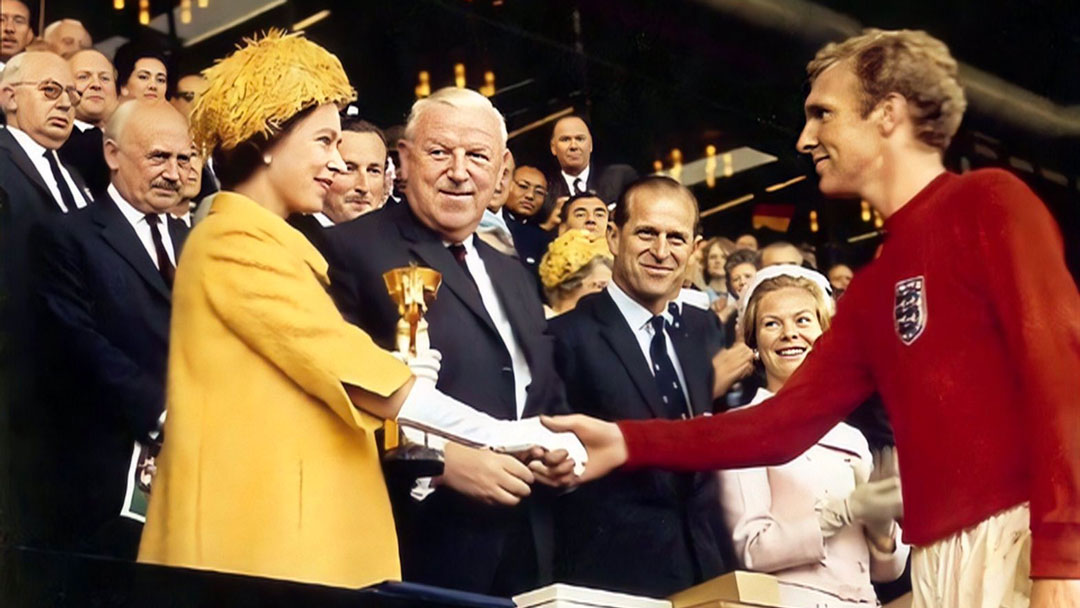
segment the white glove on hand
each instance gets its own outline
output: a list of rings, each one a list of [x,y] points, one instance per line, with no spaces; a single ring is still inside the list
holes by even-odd
[[[900,481],[898,477],[890,477],[876,481],[871,481],[857,486],[846,500],[851,514],[855,520],[862,522],[869,532],[880,537],[890,536],[892,532],[894,521],[902,517],[903,510]]]
[[[393,351],[391,354],[407,365],[418,380],[425,380],[430,381],[433,385],[437,383],[439,372],[441,368],[441,352],[431,349],[421,352],[414,356],[409,356],[404,353]]]
[[[845,499],[833,498],[819,503],[815,508],[818,514],[819,526],[825,539],[831,537],[844,527],[857,522],[862,523],[870,533],[880,537],[892,536],[894,521],[902,516],[902,505],[900,481],[898,477],[890,477],[885,479],[859,484]]]

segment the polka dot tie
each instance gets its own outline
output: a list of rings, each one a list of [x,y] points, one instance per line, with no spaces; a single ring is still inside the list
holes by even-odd
[[[673,314],[674,320],[669,326],[662,315],[655,316],[650,321],[653,328],[653,337],[650,344],[650,356],[652,361],[654,378],[659,392],[664,410],[668,418],[675,419],[686,417],[688,413],[686,401],[673,363],[667,352],[665,328],[678,329],[681,321],[678,313],[678,309],[673,302],[669,308]]]

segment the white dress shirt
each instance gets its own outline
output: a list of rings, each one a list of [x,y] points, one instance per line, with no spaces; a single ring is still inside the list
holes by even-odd
[[[92,124],[83,121],[78,119],[74,119],[73,123],[75,127],[81,132],[93,129],[97,129],[98,127]]]
[[[514,376],[515,398],[517,418],[521,418],[527,397],[527,389],[532,380],[531,372],[523,350],[516,339],[508,317],[494,287],[490,276],[482,259],[475,248],[473,237],[471,236],[462,243],[466,250],[466,265],[479,291],[482,302],[493,322],[511,358]]]
[[[605,288],[628,324],[648,365],[649,370],[655,377],[655,368],[651,357],[650,348],[654,333],[651,321],[654,316],[651,312],[635,301],[612,280]],[[678,377],[686,402],[690,407],[690,401],[685,378],[679,358],[675,350],[669,329],[665,341],[666,350]],[[665,325],[668,326],[674,321],[666,305],[662,315],[665,319]],[[675,300],[676,305],[681,313],[682,309],[681,303]],[[692,415],[692,411],[688,411],[687,416]]]
[[[333,220],[332,220],[322,212],[316,212],[311,214],[319,223],[321,227],[326,228],[333,227],[335,224]]]
[[[579,179],[581,180],[581,188],[583,192],[589,190],[588,182],[591,166],[587,166],[578,176],[573,176],[563,171],[561,173],[563,178],[566,182],[568,187],[569,196],[573,196],[577,193],[574,187],[574,182]]]
[[[154,245],[150,226],[146,219],[146,214],[136,209],[121,196],[113,184],[109,185],[107,192],[124,216],[132,226],[154,265],[159,268],[157,254]],[[158,226],[164,246],[170,261],[175,268],[176,262],[174,249],[170,233],[168,229],[167,214],[163,213],[157,213],[160,220]]]
[[[42,179],[48,188],[59,208],[65,213],[69,211],[64,204],[56,181],[45,155],[46,151],[53,156],[59,165],[61,174],[65,180],[78,208],[83,208],[88,204],[89,195],[77,186],[73,180],[67,168],[57,155],[55,150],[48,150],[39,144],[23,131],[9,125],[7,129],[30,159]]]

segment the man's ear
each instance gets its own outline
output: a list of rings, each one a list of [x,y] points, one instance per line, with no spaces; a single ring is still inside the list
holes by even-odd
[[[908,106],[908,102],[905,97],[895,92],[889,94],[879,102],[877,107],[874,111],[877,116],[877,124],[879,131],[883,136],[888,137],[892,135],[899,127],[909,121]]]
[[[618,251],[618,247],[620,235],[620,230],[613,222],[609,222],[607,226],[606,237],[609,249],[613,255]]]
[[[103,146],[104,155],[106,163],[111,171],[116,171],[119,167],[119,162],[118,157],[120,153],[119,147],[116,141],[110,138],[106,138],[104,141]]]
[[[6,84],[1,86],[0,87],[0,106],[5,114],[11,114],[17,110],[17,104],[15,100],[15,92],[14,87]]]

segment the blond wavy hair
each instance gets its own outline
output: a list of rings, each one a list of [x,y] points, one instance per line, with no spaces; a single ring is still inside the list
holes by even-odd
[[[861,113],[864,118],[889,94],[898,93],[907,100],[918,140],[945,151],[958,129],[967,106],[965,93],[958,79],[958,65],[945,44],[923,31],[866,29],[862,34],[837,43],[828,43],[806,67],[811,84],[827,69],[840,62],[848,61],[861,86]]]
[[[741,329],[745,344],[753,349],[757,346],[756,337],[758,318],[758,310],[761,299],[767,294],[791,287],[803,289],[812,295],[815,302],[815,312],[820,325],[823,332],[829,329],[833,313],[829,301],[830,296],[824,292],[815,282],[806,278],[781,275],[761,282],[754,291],[748,302]]]

